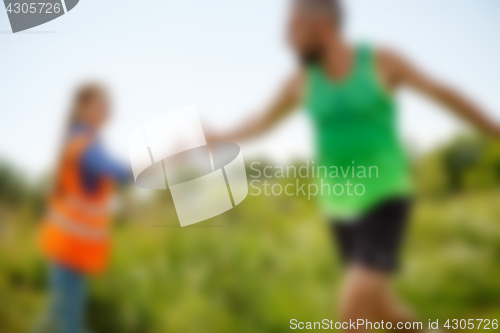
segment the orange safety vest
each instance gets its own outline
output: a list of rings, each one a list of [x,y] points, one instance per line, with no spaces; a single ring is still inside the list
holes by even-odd
[[[41,233],[41,245],[43,251],[49,259],[84,273],[95,274],[103,271],[108,260],[110,245],[109,231],[111,220],[109,209],[113,186],[112,178],[105,178],[101,180],[96,191],[90,194],[86,193],[81,182],[80,161],[83,153],[91,142],[91,137],[80,135],[70,139],[63,152],[59,173],[56,179],[56,190],[49,199],[47,214],[43,222]]]

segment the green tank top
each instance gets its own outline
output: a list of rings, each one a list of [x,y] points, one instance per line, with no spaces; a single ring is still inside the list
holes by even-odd
[[[318,195],[321,206],[328,216],[336,218],[347,218],[359,216],[382,201],[392,197],[409,195],[411,191],[411,183],[406,155],[398,137],[395,102],[387,92],[378,79],[375,69],[374,53],[367,45],[356,48],[354,66],[347,78],[339,82],[333,81],[319,64],[311,65],[307,69],[306,108],[315,126],[317,158],[313,168],[315,172],[314,176],[319,190]]]

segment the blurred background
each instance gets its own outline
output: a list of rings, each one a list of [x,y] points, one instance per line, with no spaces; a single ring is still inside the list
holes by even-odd
[[[208,128],[223,130],[248,117],[266,103],[286,74],[294,67],[294,60],[284,43],[287,0],[96,1],[84,0],[69,13],[45,25],[12,35],[6,13],[0,10],[1,72],[0,83],[0,273],[0,332],[28,332],[47,301],[46,264],[35,241],[71,98],[76,85],[84,79],[96,78],[108,84],[112,92],[113,120],[105,134],[110,150],[127,162],[127,136],[144,121],[184,105],[196,104]],[[329,232],[313,201],[303,197],[279,197],[251,196],[228,213],[191,227],[181,229],[168,191],[146,191],[131,187],[120,188],[113,236],[114,246],[111,264],[104,276],[91,280],[87,321],[92,332],[287,332],[290,320],[315,321],[334,317],[341,266],[330,240]],[[401,271],[396,280],[398,291],[423,319],[500,318],[500,144],[471,131],[440,108],[409,92],[398,95],[401,105],[400,132],[412,156],[413,171],[417,187],[416,204]],[[374,1],[346,0],[347,32],[352,41],[367,40],[396,47],[429,72],[454,84],[485,108],[493,119],[500,120],[500,98],[498,94],[500,43],[498,39],[500,3],[495,0],[380,0]],[[298,114],[270,135],[242,147],[247,166],[254,161],[274,165],[302,164],[312,156],[311,131],[303,114]]]

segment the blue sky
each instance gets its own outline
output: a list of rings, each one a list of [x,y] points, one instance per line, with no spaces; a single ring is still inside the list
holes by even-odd
[[[215,129],[227,128],[259,111],[273,95],[284,78],[294,67],[294,61],[284,42],[287,1],[283,0],[145,0],[81,0],[74,10],[51,22],[19,34],[11,34],[6,12],[0,10],[0,61],[2,68],[0,79],[0,156],[33,175],[37,175],[50,167],[57,149],[70,97],[75,84],[86,78],[98,78],[108,83],[113,93],[115,110],[113,120],[106,135],[109,148],[126,161],[128,134],[140,124],[164,112],[195,103],[204,123]],[[500,122],[500,96],[498,92],[500,77],[499,1],[495,0],[347,0],[347,34],[352,41],[367,40],[376,44],[386,44],[399,50],[429,73],[453,84],[483,106],[490,116]],[[425,151],[450,138],[462,125],[440,108],[411,92],[404,91],[398,97],[401,107],[400,127],[404,141],[416,150]],[[265,154],[283,163],[292,156],[311,156],[311,127],[301,112],[263,139],[242,148],[245,156]]]

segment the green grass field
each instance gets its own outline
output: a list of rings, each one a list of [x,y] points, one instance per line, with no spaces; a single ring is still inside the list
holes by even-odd
[[[329,230],[312,202],[300,197],[249,197],[236,209],[203,223],[185,228],[178,227],[176,215],[167,193],[158,192],[151,200],[139,202],[132,200],[118,218],[114,233],[114,252],[110,268],[104,276],[92,279],[87,317],[90,332],[289,332],[289,322],[293,317],[300,321],[319,321],[325,318],[334,319],[342,270]],[[428,319],[477,318],[500,319],[500,191],[490,191],[439,199],[417,199],[403,255],[403,267],[394,281],[400,294],[426,324]],[[29,207],[3,214],[0,245],[0,333],[28,332],[41,312],[46,300],[46,265],[37,249],[35,215]]]

